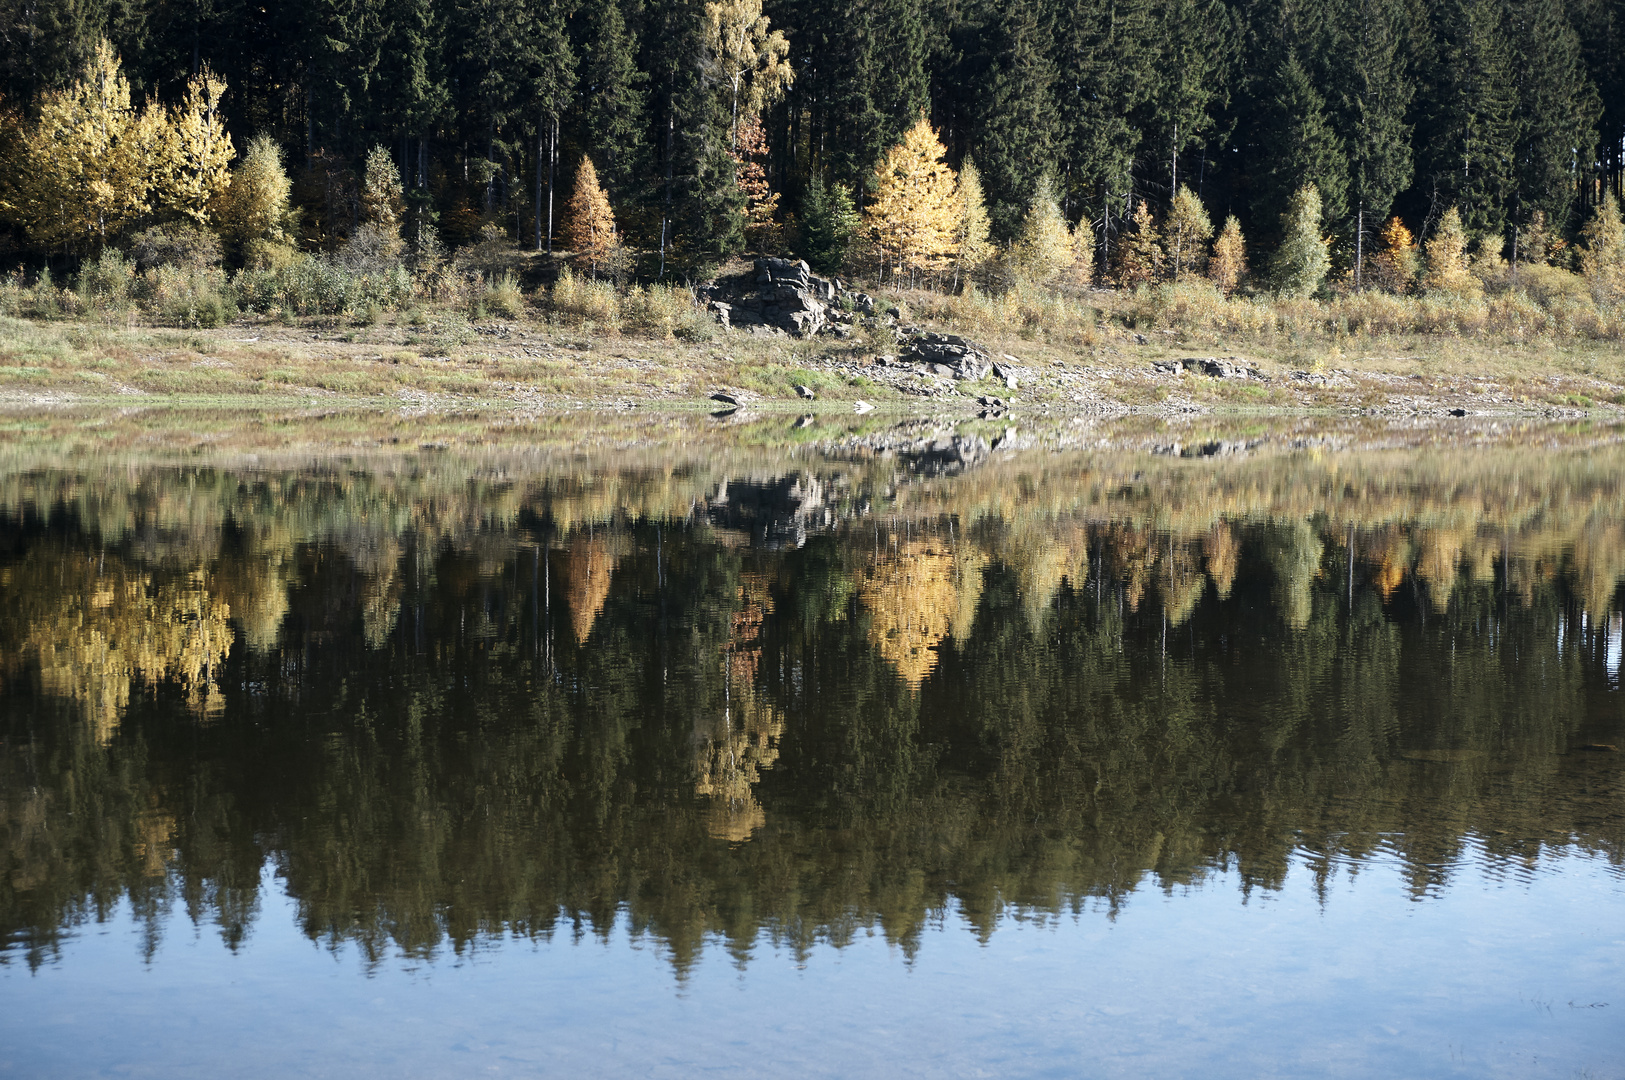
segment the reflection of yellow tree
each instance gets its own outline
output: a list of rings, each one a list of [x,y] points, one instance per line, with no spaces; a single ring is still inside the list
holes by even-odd
[[[706,826],[711,836],[734,843],[747,841],[755,829],[765,824],[765,813],[753,791],[762,771],[775,764],[784,724],[783,712],[758,692],[756,680],[761,654],[760,630],[773,607],[765,577],[747,573],[741,585],[724,659],[724,700],[722,714],[695,732],[696,794],[711,800]]]
[[[1239,545],[1230,525],[1222,522],[1213,526],[1202,540],[1208,573],[1213,582],[1221,600],[1228,599],[1233,586],[1239,563]]]
[[[982,585],[983,556],[966,545],[951,549],[932,540],[914,540],[877,554],[863,572],[858,598],[870,615],[870,640],[910,686],[918,686],[937,664],[936,648],[945,637],[965,638],[969,632]]]
[[[572,629],[578,643],[585,645],[596,619],[607,599],[615,560],[601,537],[578,535],[565,551],[552,553],[553,565],[563,584]]]
[[[137,681],[151,687],[170,679],[182,684],[192,709],[210,715],[220,707],[214,679],[231,648],[230,607],[209,585],[202,570],[157,581],[150,574],[96,573],[95,563],[65,560],[53,566],[39,565],[40,576],[32,582],[10,582],[24,596],[23,611],[11,611],[24,625],[6,630],[5,637],[21,640],[20,654],[37,658],[43,691],[79,702],[99,741],[110,739]]]

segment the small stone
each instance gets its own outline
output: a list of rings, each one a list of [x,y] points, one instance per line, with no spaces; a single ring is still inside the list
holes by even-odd
[[[854,403],[854,411],[859,414],[863,414],[873,410],[874,406],[866,401],[860,399]]]
[[[803,384],[796,384],[795,389],[796,393],[802,398],[808,400],[814,400],[816,396],[815,392],[809,387]]]
[[[741,403],[740,399],[732,394],[724,392],[717,392],[710,395],[710,400],[716,401],[731,406],[738,407]]]

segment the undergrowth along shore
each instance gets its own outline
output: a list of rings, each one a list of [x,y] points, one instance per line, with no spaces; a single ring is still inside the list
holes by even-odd
[[[886,324],[860,320],[850,339],[763,338],[721,328],[686,287],[660,284],[623,289],[563,272],[552,286],[520,287],[535,266],[415,276],[398,265],[370,268],[307,256],[280,268],[227,274],[217,267],[136,267],[111,250],[63,283],[13,274],[0,283],[0,393],[51,389],[89,397],[128,394],[252,397],[290,393],[399,397],[406,392],[481,399],[548,395],[703,400],[708,390],[731,386],[793,402],[798,384],[829,400],[909,401],[915,393],[864,374],[874,357],[898,351]],[[1496,404],[1594,408],[1625,404],[1625,312],[1595,302],[1583,277],[1557,269],[1523,267],[1484,275],[1482,295],[1351,293],[1316,299],[1224,295],[1203,281],[1173,282],[1124,291],[1016,284],[1001,293],[874,289],[882,305],[899,307],[904,323],[971,336],[995,353],[1014,353],[1034,377],[1012,399],[1022,403],[1078,404],[1107,399],[1133,405],[1188,399],[1207,406],[1262,408],[1380,406],[1391,397],[1379,381],[1362,386],[1360,374],[1441,379],[1446,391],[1491,396]],[[1282,375],[1298,370],[1355,376],[1340,392],[1303,393],[1268,385],[1206,385],[1213,380],[1152,378],[1150,361],[1177,355],[1232,355]],[[985,394],[987,386],[963,384],[950,388],[962,397]]]

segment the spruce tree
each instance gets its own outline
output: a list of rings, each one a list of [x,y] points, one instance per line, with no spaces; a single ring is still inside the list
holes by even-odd
[[[1593,161],[1601,104],[1582,59],[1580,38],[1566,18],[1561,0],[1511,0],[1508,9],[1517,91],[1513,210],[1514,221],[1526,222],[1538,211],[1560,232],[1568,227],[1587,163]]]
[[[1040,22],[1035,0],[1015,0],[998,6],[996,21],[981,38],[985,51],[981,59],[972,138],[987,199],[993,238],[1002,242],[1012,241],[1020,231],[1025,213],[1045,171],[1051,167],[1051,149],[1057,120],[1051,96],[1056,72],[1048,52],[1050,30]]]
[[[854,205],[850,190],[843,184],[826,184],[822,177],[815,175],[808,183],[802,202],[802,254],[816,271],[826,274],[836,273],[843,268],[848,250],[861,225],[861,219]]]
[[[605,164],[599,175],[611,190],[624,196],[629,195],[644,161],[648,74],[636,65],[636,38],[628,28],[619,0],[591,0],[578,20],[582,31],[576,47],[581,57],[580,104],[582,136],[586,145],[597,149]]]
[[[1423,163],[1420,177],[1438,202],[1456,204],[1468,235],[1502,232],[1512,186],[1516,136],[1516,100],[1512,54],[1496,0],[1438,0],[1434,62],[1428,66],[1431,79],[1421,102],[1423,121],[1419,132]]]
[[[1412,125],[1405,119],[1416,89],[1409,69],[1406,41],[1408,10],[1402,0],[1342,0],[1332,55],[1338,90],[1335,113],[1348,159],[1347,211],[1354,236],[1353,251],[1357,280],[1362,274],[1369,236],[1389,212],[1397,195],[1409,185],[1413,176]]]
[[[1278,293],[1285,297],[1306,298],[1313,295],[1320,287],[1330,267],[1328,241],[1322,235],[1322,201],[1314,184],[1305,184],[1293,193],[1281,218],[1281,239],[1271,263],[1273,283]]]
[[[1282,62],[1275,73],[1264,105],[1257,181],[1254,191],[1253,212],[1258,221],[1286,220],[1281,211],[1308,184],[1314,188],[1317,212],[1333,223],[1345,215],[1348,169],[1343,144],[1331,124],[1324,103],[1307,68],[1293,55]]]
[[[1205,146],[1219,119],[1219,111],[1229,104],[1230,74],[1239,54],[1239,17],[1220,0],[1164,0],[1155,13],[1154,22],[1158,56],[1150,93],[1134,122],[1145,135],[1145,171],[1176,193],[1179,184],[1199,174],[1199,165],[1180,161],[1187,151]]]

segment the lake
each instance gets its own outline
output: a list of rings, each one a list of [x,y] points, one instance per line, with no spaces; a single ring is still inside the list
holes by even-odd
[[[1033,424],[778,416],[493,417],[300,413],[277,417],[94,414],[20,411],[0,433],[0,1074],[23,1077],[560,1076],[1618,1077],[1625,1074],[1625,622],[1625,432],[1596,426],[1439,429],[1299,419],[1228,428],[1131,421]]]

